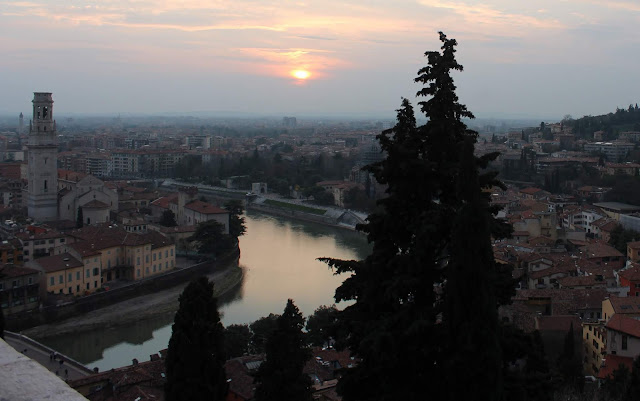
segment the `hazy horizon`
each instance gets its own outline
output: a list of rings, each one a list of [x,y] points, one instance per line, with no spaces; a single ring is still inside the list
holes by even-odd
[[[70,2],[38,0],[0,2],[0,48],[3,52],[0,103],[0,113],[29,112],[33,91],[53,92],[57,115],[86,114],[148,114],[180,113],[246,113],[262,115],[325,116],[370,116],[382,114],[392,119],[402,97],[413,98],[419,87],[412,82],[418,70],[427,63],[423,53],[440,47],[437,31],[441,30],[459,42],[457,57],[466,70],[455,75],[459,98],[478,117],[559,119],[567,113],[577,117],[607,113],[637,102],[640,81],[633,79],[640,56],[635,26],[640,16],[640,6],[628,0],[600,2],[593,0],[538,1],[534,4],[500,0],[489,0],[481,4],[467,0],[411,0],[361,2],[328,0],[320,4],[286,0],[184,1],[121,0]]]

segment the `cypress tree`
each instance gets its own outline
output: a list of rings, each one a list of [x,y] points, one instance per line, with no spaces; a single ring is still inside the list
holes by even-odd
[[[446,353],[451,357],[446,359],[446,377],[449,381],[449,397],[453,400],[480,399],[484,400],[501,399],[502,387],[501,369],[502,365],[501,349],[498,336],[497,298],[495,288],[497,274],[491,243],[489,202],[488,194],[481,191],[476,158],[473,154],[474,146],[474,138],[468,136],[461,145],[461,169],[457,178],[458,198],[462,203],[454,219],[449,264],[446,275],[444,320],[449,340],[449,346]],[[464,377],[464,386],[456,385],[460,377]]]
[[[81,207],[82,206],[78,207],[76,223],[76,228],[82,228],[84,224],[83,212],[83,208]]]
[[[386,159],[367,167],[379,183],[387,186],[386,197],[378,201],[378,210],[369,216],[366,224],[359,227],[373,244],[372,254],[360,262],[321,258],[339,273],[352,273],[335,292],[336,301],[348,300],[355,301],[339,314],[339,323],[348,334],[342,343],[361,359],[357,367],[347,370],[337,386],[345,401],[368,400],[424,400],[427,393],[431,399],[453,399],[474,393],[466,399],[496,399],[500,397],[502,363],[497,330],[495,270],[489,236],[500,238],[510,230],[496,221],[486,199],[480,192],[483,187],[498,184],[493,174],[481,175],[477,171],[498,155],[490,154],[478,159],[472,154],[477,133],[468,130],[461,119],[474,117],[458,100],[451,73],[462,69],[455,59],[456,42],[440,32],[441,51],[427,52],[428,65],[420,70],[415,81],[425,85],[416,95],[429,98],[418,104],[429,122],[417,128],[413,108],[408,100],[403,99],[394,127],[377,136]],[[465,365],[471,362],[479,365],[463,368],[458,374],[449,359]],[[478,339],[472,338],[478,329],[483,330]],[[478,232],[472,224],[481,224]],[[463,323],[471,317],[473,324]],[[472,330],[466,334],[455,330]]]
[[[225,360],[223,338],[223,328],[217,308],[217,300],[213,295],[213,284],[205,277],[200,277],[190,283],[179,297],[179,308],[176,314],[165,363],[167,380],[165,387],[165,400],[170,401],[187,400],[191,401],[204,400],[212,401],[225,400],[227,393],[227,385],[224,368]]]
[[[291,299],[289,299],[282,315],[277,318],[277,328],[269,335],[266,346],[266,360],[261,364],[256,377],[255,401],[312,401],[311,388],[312,383],[310,377],[303,372],[303,368],[312,355],[306,345],[303,332],[304,322],[302,315]]]

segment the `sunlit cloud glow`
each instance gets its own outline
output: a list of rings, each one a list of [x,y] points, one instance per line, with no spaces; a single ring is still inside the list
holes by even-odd
[[[259,107],[296,109],[306,105],[311,109],[367,108],[373,110],[394,110],[398,98],[416,93],[410,76],[424,63],[423,52],[438,48],[437,32],[441,30],[459,41],[459,59],[465,67],[461,96],[474,111],[474,105],[498,112],[516,109],[515,96],[527,99],[521,106],[547,113],[562,108],[558,115],[596,113],[605,105],[639,101],[633,95],[640,92],[640,82],[608,83],[610,91],[601,90],[607,77],[597,71],[608,71],[609,76],[633,75],[632,67],[640,61],[639,40],[635,31],[640,15],[640,4],[627,0],[600,1],[594,0],[538,0],[534,2],[450,0],[373,0],[367,3],[353,0],[326,0],[318,3],[293,0],[164,0],[0,1],[0,48],[3,52],[2,78],[11,82],[0,98],[0,110],[12,110],[12,100],[46,86],[48,90],[68,88],[70,99],[81,81],[92,83],[117,99],[121,92],[137,87],[140,94],[151,94],[153,101],[131,103],[130,108],[143,110],[161,99],[166,102],[155,107],[180,108],[203,107],[198,94],[202,87],[225,92],[218,103],[205,103],[206,107],[231,109],[249,107],[241,88],[232,96],[238,85],[248,85]],[[298,91],[274,101],[274,89],[280,85]],[[577,71],[584,71],[588,84],[577,82]],[[124,103],[113,100],[102,108],[118,108]],[[92,106],[79,101],[72,108],[81,109]],[[47,74],[41,74],[42,60],[46,60]],[[159,79],[164,85],[152,85],[152,79]],[[308,101],[295,98],[305,95]]]

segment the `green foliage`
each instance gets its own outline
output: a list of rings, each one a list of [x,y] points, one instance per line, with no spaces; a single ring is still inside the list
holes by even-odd
[[[76,228],[82,228],[84,224],[83,210],[82,206],[78,207],[78,208],[76,220]]]
[[[626,229],[621,225],[617,225],[612,231],[610,237],[609,244],[625,255],[627,252],[627,243],[635,241],[640,240],[640,233],[636,231],[632,230]]]
[[[179,297],[179,308],[175,316],[165,364],[166,370],[165,399],[169,401],[180,400],[225,400],[227,393],[227,385],[224,367],[225,358],[224,351],[224,331],[217,308],[217,300],[213,295],[213,284],[204,276],[191,282]]]
[[[186,240],[192,242],[196,241],[198,244],[198,254],[216,255],[222,252],[229,250],[234,246],[235,242],[229,235],[225,234],[225,229],[222,224],[214,220],[211,220],[197,224],[195,233]]]
[[[525,333],[508,324],[502,324],[500,332],[500,341],[502,348],[502,357],[505,363],[503,367],[504,383],[504,401],[552,401],[554,390],[541,336],[537,330],[532,333]],[[524,367],[518,368],[518,363],[524,363]]]
[[[311,379],[303,371],[305,364],[311,357],[311,352],[306,346],[303,332],[304,318],[291,299],[289,299],[282,315],[276,319],[276,328],[268,338],[266,346],[266,359],[260,366],[255,379],[256,386],[255,395],[255,401],[312,401]]]
[[[296,210],[308,213],[322,215],[326,213],[326,211],[322,209],[318,209],[307,206],[302,205],[279,201],[271,199],[268,199],[263,202],[266,204],[288,209]]]
[[[640,393],[640,356],[638,356],[634,359],[631,372],[625,365],[620,364],[607,379],[603,384],[602,388],[602,392],[608,396],[610,400],[619,401],[633,401],[637,400]]]
[[[255,321],[249,326],[251,331],[250,354],[261,354],[265,352],[265,345],[272,332],[276,329],[277,325],[276,323],[279,315],[274,314],[270,314],[267,316],[259,319]]]
[[[244,235],[246,231],[245,219],[242,216],[244,209],[241,200],[229,200],[224,204],[224,208],[229,212],[229,235],[234,238]]]
[[[314,185],[306,188],[303,191],[303,195],[307,197],[312,197],[314,198],[313,202],[319,205],[334,205],[334,198],[333,194],[329,191],[324,189],[323,187]]]
[[[365,189],[358,187],[354,187],[348,190],[347,190],[344,196],[344,204],[346,208],[351,209],[367,212],[372,212],[375,208],[375,201],[369,198]]]
[[[630,105],[627,109],[621,108],[617,108],[615,113],[609,113],[604,115],[594,116],[587,116],[577,119],[564,121],[564,125],[573,128],[573,133],[583,138],[589,139],[593,139],[593,133],[597,131],[605,131],[604,140],[611,140],[617,138],[618,132],[627,131],[631,130],[636,131],[640,130],[640,110]]]
[[[333,338],[338,316],[338,310],[335,305],[328,306],[322,305],[315,310],[313,314],[308,317],[306,325],[308,343],[317,346],[322,346]]]
[[[249,350],[249,344],[251,337],[251,333],[248,325],[244,324],[232,324],[224,329],[224,336],[225,354],[228,359],[235,358],[247,354]]]
[[[627,390],[629,389],[631,380],[631,373],[625,365],[621,364],[613,371],[613,374],[608,377],[603,384],[602,388],[602,392],[607,395],[611,400],[620,401],[626,401]]]
[[[366,400],[422,400],[427,390],[430,399],[500,399],[502,395],[502,352],[498,340],[497,308],[499,299],[495,282],[497,271],[492,254],[490,237],[500,238],[511,230],[492,216],[498,211],[490,206],[482,188],[501,184],[495,180],[495,173],[479,175],[498,154],[489,154],[479,158],[472,155],[477,134],[468,130],[461,119],[474,117],[458,100],[451,73],[463,70],[454,57],[456,41],[440,33],[441,51],[427,52],[428,65],[419,71],[415,81],[424,84],[418,95],[429,99],[418,103],[429,122],[417,128],[413,108],[406,98],[397,113],[397,125],[377,136],[386,159],[367,167],[378,183],[387,186],[387,196],[378,201],[379,210],[369,216],[367,224],[360,226],[373,244],[372,253],[362,262],[323,258],[338,273],[352,273],[336,291],[335,301],[355,301],[339,313],[339,324],[348,334],[345,344],[361,361],[356,367],[347,371],[337,386],[345,401]],[[438,383],[425,390],[425,383]]]
[[[175,214],[170,210],[165,210],[162,214],[160,219],[159,224],[166,227],[173,227],[177,226],[177,223],[175,219]]]

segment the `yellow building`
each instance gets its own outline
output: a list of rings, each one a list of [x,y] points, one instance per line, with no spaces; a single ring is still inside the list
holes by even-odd
[[[92,226],[73,231],[71,234],[76,238],[76,242],[57,248],[56,253],[68,252],[82,262],[88,268],[97,268],[101,273],[103,284],[118,279],[137,280],[146,278],[163,273],[175,268],[175,246],[171,239],[158,232],[132,233],[115,226],[101,225],[103,226]]]
[[[42,286],[48,294],[62,294],[83,295],[89,292],[92,292],[101,287],[100,270],[95,268],[86,268],[82,262],[69,253],[63,253],[58,255],[54,255],[36,259],[27,263],[27,266],[37,269],[44,272]]]
[[[585,375],[597,376],[604,359],[606,358],[606,331],[603,322],[591,321],[584,321],[582,324],[584,352],[584,363],[583,368],[585,372]]]

